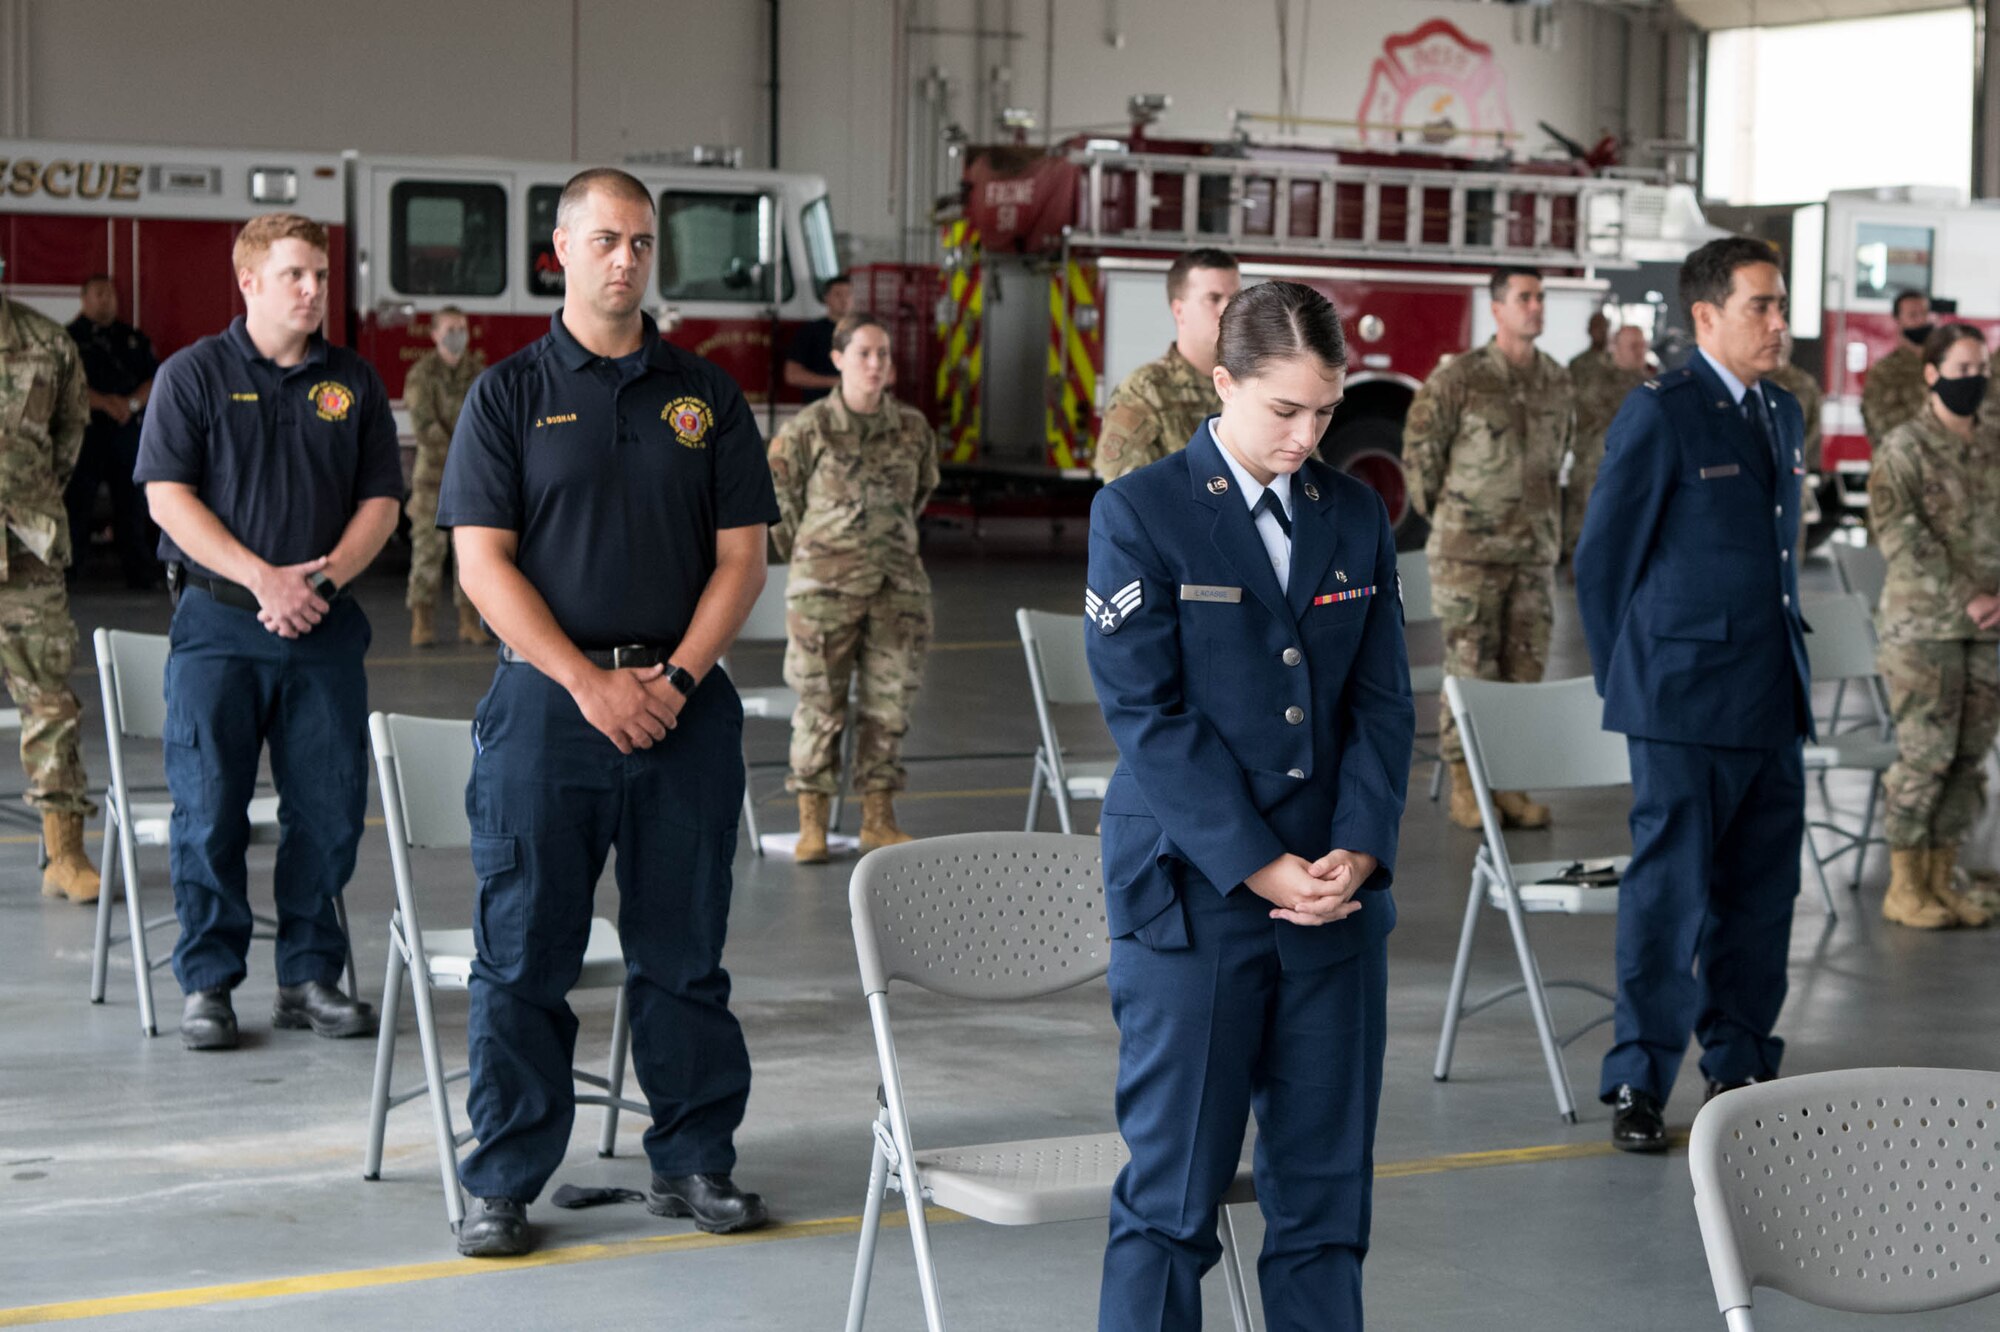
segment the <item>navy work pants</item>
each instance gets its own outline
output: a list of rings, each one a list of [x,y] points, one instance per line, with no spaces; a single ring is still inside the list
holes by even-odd
[[[734,1164],[733,1134],[747,1105],[751,1069],[741,1029],[728,1007],[730,980],[722,967],[737,825],[744,789],[741,704],[724,672],[712,672],[695,692],[664,741],[626,756],[585,720],[567,691],[528,664],[501,664],[476,716],[474,770],[467,796],[478,890],[470,992],[468,1109],[479,1146],[461,1162],[460,1179],[473,1196],[533,1200],[566,1154],[574,1116],[573,1064],[577,1022],[565,998],[579,977],[590,926],[594,888],[613,849],[635,1068],[654,1117],[644,1143],[655,1174],[729,1173]]]
[[[174,972],[184,992],[233,987],[244,979],[253,922],[247,885],[248,811],[266,744],[279,801],[280,834],[274,871],[279,984],[338,983],[348,947],[337,920],[336,899],[352,874],[364,820],[368,773],[364,657],[372,635],[365,614],[351,598],[337,599],[319,627],[292,641],[265,630],[252,611],[220,603],[202,588],[183,592],[172,619],[166,676],[165,773],[174,804],[170,825],[170,865],[181,934],[173,955]]]
[[[1120,1038],[1116,1115],[1132,1156],[1114,1188],[1099,1308],[1099,1332],[1174,1332],[1201,1327],[1200,1280],[1222,1254],[1216,1231],[1219,1202],[1237,1171],[1250,1112],[1258,1118],[1254,1174],[1267,1231],[1258,1269],[1269,1332],[1341,1332],[1362,1327],[1361,1270],[1370,1228],[1374,1137],[1385,1047],[1386,940],[1373,938],[1358,955],[1320,969],[1286,970],[1280,966],[1276,931],[1301,927],[1270,921],[1268,904],[1243,887],[1225,898],[1197,878],[1183,890],[1191,947],[1159,951],[1128,937],[1114,940],[1108,978]]]
[[[1601,1098],[1608,1102],[1622,1083],[1667,1100],[1692,1033],[1704,1048],[1700,1066],[1708,1078],[1730,1084],[1776,1076],[1784,1044],[1772,1033],[1787,991],[1787,962],[1804,826],[1803,756],[1799,744],[1772,749],[1725,748],[1630,738],[1628,743],[1635,794],[1629,820],[1634,854],[1620,887],[1616,950],[1617,990],[1614,1043],[1602,1065]]]

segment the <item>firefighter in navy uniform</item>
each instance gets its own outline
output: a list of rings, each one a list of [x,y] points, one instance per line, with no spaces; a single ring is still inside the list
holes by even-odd
[[[565,186],[552,239],[566,274],[564,303],[546,336],[484,373],[467,395],[446,464],[437,523],[451,529],[463,587],[503,646],[494,680],[476,713],[474,770],[467,796],[478,890],[470,993],[468,1109],[479,1144],[460,1164],[460,1179],[476,1200],[458,1234],[459,1252],[480,1257],[520,1254],[532,1246],[525,1211],[565,1155],[575,1110],[571,1072],[577,1024],[566,999],[584,958],[595,885],[614,847],[634,1065],[654,1115],[644,1143],[653,1172],[650,1209],[723,1233],[764,1224],[764,1203],[733,1184],[734,1136],[748,1100],[751,1065],[721,964],[743,783],[741,704],[725,672],[714,670],[765,583],[766,528],[780,518],[760,436],[741,393],[715,365],[665,343],[641,307],[650,286],[656,219],[647,187],[621,170],[583,171]]]
[[[1390,891],[1414,728],[1391,524],[1379,496],[1310,456],[1342,395],[1345,349],[1332,303],[1305,285],[1276,281],[1244,290],[1224,312],[1215,382],[1224,407],[1180,451],[1109,484],[1093,502],[1086,604],[1090,671],[1121,759],[1102,806],[1103,857],[1112,948],[1108,983],[1121,1038],[1116,1114],[1132,1157],[1115,1184],[1099,1311],[1100,1330],[1194,1329],[1201,1323],[1200,1276],[1218,1260],[1217,1205],[1236,1171],[1249,1113],[1258,1116],[1257,1187],[1268,1226],[1259,1268],[1267,1327],[1274,1332],[1334,1332],[1362,1327],[1361,1269],[1369,1234],[1373,1139],[1385,1041],[1386,938],[1396,918]]]
[[[89,388],[91,414],[82,456],[65,492],[72,537],[72,579],[87,561],[97,491],[109,485],[114,538],[125,582],[131,590],[152,590],[161,584],[161,570],[155,550],[157,536],[146,513],[143,492],[133,480],[144,411],[158,366],[151,341],[142,331],[118,319],[118,295],[111,278],[100,274],[87,279],[80,291],[80,313],[67,327],[79,349]]]
[[[281,807],[275,867],[278,996],[272,1024],[339,1038],[373,1033],[374,1010],[335,987],[348,951],[335,904],[354,868],[367,799],[367,617],[345,588],[369,566],[395,528],[403,491],[399,451],[387,393],[367,362],[322,337],[329,274],[326,230],[297,214],[267,214],[245,224],[232,255],[246,310],[226,331],[177,352],[160,368],[145,416],[135,479],[144,484],[176,600],[166,678],[165,773],[173,798],[170,865],[181,932],[172,961],[186,997],[181,1034],[188,1049],[235,1049],[239,1032],[229,993],[243,978],[253,919],[247,895],[248,808],[266,745]]]
[[[1760,241],[1731,237],[1705,245],[1684,263],[1679,286],[1699,345],[1689,364],[1631,393],[1613,422],[1576,557],[1578,604],[1604,709],[1603,727],[1628,735],[1633,781],[1632,858],[1619,892],[1614,1044],[1603,1062],[1600,1099],[1613,1106],[1612,1145],[1627,1151],[1665,1151],[1664,1110],[1691,1034],[1700,1040],[1708,1096],[1777,1076],[1783,1045],[1773,1032],[1787,989],[1787,957],[1804,825],[1803,739],[1812,735],[1809,670],[1798,600],[1797,539],[1805,467],[1803,422],[1796,398],[1764,382],[1783,356],[1784,286],[1774,251]]]

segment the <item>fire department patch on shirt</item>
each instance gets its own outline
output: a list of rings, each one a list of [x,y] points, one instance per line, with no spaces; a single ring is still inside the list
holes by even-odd
[[[689,448],[706,448],[705,437],[713,422],[712,410],[703,400],[692,397],[681,397],[670,402],[662,409],[661,418],[672,426],[680,443]]]
[[[1143,594],[1141,582],[1135,579],[1108,598],[1103,598],[1087,587],[1085,595],[1086,618],[1106,635],[1116,632],[1134,610],[1142,604]]]
[[[332,381],[323,381],[314,385],[309,392],[309,399],[320,419],[326,421],[340,421],[346,419],[354,404],[354,395],[346,386]]]

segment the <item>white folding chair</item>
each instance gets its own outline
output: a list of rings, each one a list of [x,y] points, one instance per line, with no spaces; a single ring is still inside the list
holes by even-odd
[[[0,820],[14,822],[39,832],[41,825],[40,815],[37,811],[21,803],[19,790],[0,795]],[[0,733],[18,733],[23,726],[20,711],[16,708],[0,709]],[[39,860],[42,866],[46,864],[45,847]]]
[[[1062,832],[1074,832],[1070,800],[1103,801],[1117,760],[1072,761],[1064,752],[1055,727],[1053,706],[1096,704],[1096,694],[1089,674],[1085,649],[1087,629],[1084,618],[1017,607],[1015,618],[1023,649],[1041,738],[1035,754],[1024,830],[1034,832],[1045,791],[1053,800]]]
[[[1831,544],[1834,559],[1836,578],[1842,592],[1861,596],[1872,613],[1877,608],[1886,582],[1886,559],[1879,547],[1851,545],[1844,541],[1837,541]],[[1836,687],[1829,729],[1838,730],[1841,726],[1848,685],[1842,680]]]
[[[90,996],[93,1003],[105,1002],[110,948],[123,941],[131,944],[141,1028],[146,1036],[158,1035],[151,973],[170,962],[171,956],[152,959],[148,939],[150,932],[177,921],[173,911],[147,919],[142,907],[137,848],[169,846],[172,800],[134,801],[123,749],[127,740],[161,741],[166,715],[164,691],[169,639],[165,636],[99,628],[93,634],[109,755],[110,781],[103,798],[106,835],[102,852],[102,882],[98,900]],[[254,796],[248,807],[250,845],[275,845],[280,839],[279,799],[275,794]],[[344,898],[335,897],[335,910],[347,947],[346,973],[349,995],[360,997]],[[127,933],[116,937],[112,932],[113,903],[122,879],[127,911]],[[253,913],[254,923],[264,928],[252,938],[274,940],[278,922],[271,916]]]
[[[1732,1090],[1708,1102],[1695,1117],[1688,1148],[1695,1207],[1718,1306],[1731,1332],[1754,1332],[1751,1311],[1755,1288],[1776,1290],[1816,1307],[1858,1313],[1903,1314],[1943,1309],[2000,1293],[2000,1234],[1996,1234],[1992,1181],[2000,1171],[2000,1074],[1988,1071],[1917,1068],[1866,1068],[1802,1075]]]
[[[427,930],[421,922],[410,854],[415,849],[468,848],[472,837],[464,801],[473,761],[470,721],[371,713],[369,725],[384,811],[397,903],[390,920],[388,956],[370,1108],[364,1179],[379,1180],[388,1110],[428,1094],[449,1223],[455,1232],[465,1213],[457,1172],[458,1148],[476,1135],[452,1129],[447,1084],[467,1078],[467,1069],[445,1072],[433,1003],[435,990],[467,990],[476,948],[472,929]],[[619,1110],[651,1116],[648,1105],[622,1096],[629,1041],[625,964],[616,928],[605,918],[592,918],[581,974],[573,990],[616,989],[608,1076],[573,1070],[575,1080],[602,1092],[576,1092],[576,1104],[606,1107],[598,1155],[613,1156]],[[424,1084],[398,1093],[391,1089],[400,1002],[406,973],[410,978],[425,1073]]]
[[[1873,833],[1881,776],[1899,757],[1885,687],[1879,677],[1871,613],[1861,593],[1803,599],[1800,612],[1813,629],[1806,639],[1812,682],[1855,685],[1867,700],[1870,714],[1852,729],[1839,731],[1837,718],[1826,723],[1816,743],[1806,745],[1802,754],[1805,770],[1816,775],[1827,817],[1807,822],[1806,837],[1810,860],[1832,911],[1824,865],[1853,850],[1854,862],[1850,887],[1858,888],[1868,847],[1885,841]],[[1826,774],[1836,770],[1857,770],[1870,774],[1863,810],[1858,824],[1851,828],[1837,820],[1827,792]],[[1814,830],[1828,834],[1835,845],[1822,853]]]
[[[1418,624],[1436,623],[1439,619],[1433,605],[1432,585],[1427,555],[1421,551],[1398,554],[1397,564],[1405,627]],[[1435,731],[1419,734],[1419,742],[1413,753],[1413,763],[1432,762],[1433,768],[1428,797],[1435,803],[1441,796],[1445,769],[1441,754],[1435,745],[1421,742],[1437,740]],[[1442,690],[1443,668],[1441,663],[1410,666],[1412,696],[1438,696]]]
[[[1484,839],[1475,860],[1434,1069],[1435,1080],[1447,1081],[1460,1021],[1517,994],[1526,994],[1559,1110],[1566,1122],[1576,1122],[1575,1101],[1561,1050],[1585,1033],[1612,1019],[1609,1011],[1558,1037],[1545,993],[1552,988],[1578,989],[1612,1002],[1614,992],[1586,981],[1543,979],[1524,921],[1528,912],[1616,915],[1619,890],[1559,882],[1568,860],[1516,864],[1511,857],[1493,795],[1494,790],[1565,790],[1626,786],[1631,779],[1625,738],[1601,729],[1602,706],[1590,677],[1532,684],[1506,683],[1449,677],[1443,687],[1458,728],[1484,827]],[[1507,916],[1521,979],[1472,1002],[1465,998],[1475,936],[1483,907],[1491,906]],[[1622,876],[1630,856],[1617,856],[1612,863]]]
[[[869,1184],[846,1328],[858,1332],[863,1323],[885,1193],[891,1188],[903,1193],[928,1332],[943,1332],[944,1316],[925,1214],[927,1202],[991,1224],[1022,1225],[1106,1217],[1114,1179],[1128,1157],[1123,1140],[1113,1133],[938,1148],[915,1148],[888,1009],[888,982],[897,979],[938,995],[988,1003],[1044,997],[1103,976],[1110,961],[1098,838],[1033,833],[982,833],[941,837],[880,849],[862,858],[850,879],[851,921],[880,1071]],[[1252,1171],[1241,1166],[1219,1212],[1223,1267],[1236,1328],[1249,1332],[1251,1324],[1230,1205],[1256,1201]]]

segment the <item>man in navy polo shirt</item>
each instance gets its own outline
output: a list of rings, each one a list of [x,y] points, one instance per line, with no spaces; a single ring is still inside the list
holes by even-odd
[[[279,213],[252,218],[236,239],[232,261],[247,314],[168,359],[158,372],[144,422],[135,479],[144,485],[176,600],[166,681],[165,764],[172,797],[171,869],[181,933],[172,962],[186,996],[181,1033],[188,1049],[234,1049],[239,1037],[229,992],[244,979],[253,921],[247,894],[248,807],[266,743],[281,806],[275,873],[278,993],[273,1025],[345,1038],[374,1032],[374,1010],[336,988],[348,949],[335,906],[355,864],[366,802],[366,616],[344,589],[371,563],[395,528],[403,489],[397,438],[383,385],[363,359],[321,337],[329,277],[328,234],[309,218]]]
[[[533,1247],[524,1214],[564,1156],[573,1123],[575,1018],[565,1001],[585,954],[594,887],[614,847],[634,1065],[655,1117],[644,1141],[654,1177],[648,1207],[718,1233],[749,1229],[767,1220],[762,1200],[735,1187],[733,1136],[747,1104],[751,1066],[721,964],[743,780],[740,702],[725,672],[711,670],[740,628],[764,583],[766,527],[780,518],[761,440],[738,388],[713,364],[664,343],[642,308],[653,268],[656,214],[645,185],[620,170],[596,169],[574,176],[562,194],[552,240],[566,275],[564,303],[547,336],[487,371],[469,391],[447,460],[437,525],[452,529],[464,589],[503,644],[495,677],[475,716],[475,765],[467,796],[478,890],[470,993],[468,1110],[480,1145],[460,1163],[460,1180],[476,1200],[459,1230],[460,1253],[504,1257]]]

